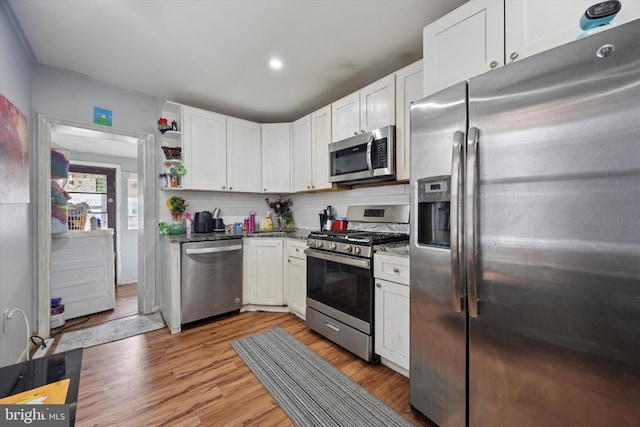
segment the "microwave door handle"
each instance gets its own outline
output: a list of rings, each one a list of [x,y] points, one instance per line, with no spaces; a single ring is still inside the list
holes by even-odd
[[[370,134],[368,138],[366,156],[368,169],[371,176],[374,176],[374,171],[372,161],[372,148],[374,139],[374,135]]]
[[[465,137],[464,133],[460,131],[456,131],[453,136],[452,170],[451,179],[451,193],[450,215],[451,273],[452,306],[455,312],[462,312],[462,303],[461,280],[463,276],[461,258],[463,247],[462,241],[463,221],[464,216],[462,215],[463,197],[462,184],[463,168],[462,155],[464,147],[464,141]]]

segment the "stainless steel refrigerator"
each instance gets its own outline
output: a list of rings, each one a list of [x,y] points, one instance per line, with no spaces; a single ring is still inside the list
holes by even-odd
[[[461,83],[417,102],[411,107],[411,167],[410,398],[412,408],[440,426],[640,426],[640,21],[634,21],[506,66]]]

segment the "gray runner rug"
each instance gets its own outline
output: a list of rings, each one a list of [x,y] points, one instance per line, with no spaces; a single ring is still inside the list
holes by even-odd
[[[366,427],[413,426],[410,422],[386,405],[280,327],[232,342],[230,344],[297,427],[316,426],[361,426]]]
[[[76,331],[64,333],[54,349],[54,354],[69,350],[76,348],[86,348],[130,337],[152,331],[164,328],[165,325],[160,312],[149,315],[139,315],[111,321],[92,327]]]

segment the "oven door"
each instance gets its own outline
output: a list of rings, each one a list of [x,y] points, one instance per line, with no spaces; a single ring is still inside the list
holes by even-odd
[[[307,306],[348,325],[368,335],[372,335],[373,313],[373,273],[370,259],[335,254],[328,252],[311,249],[306,249],[307,261]]]

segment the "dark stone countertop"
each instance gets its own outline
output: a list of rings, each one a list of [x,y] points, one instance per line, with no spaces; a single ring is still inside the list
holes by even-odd
[[[297,229],[293,230],[288,230],[281,232],[274,230],[270,232],[259,231],[254,233],[230,233],[226,232],[202,233],[191,233],[191,237],[187,237],[186,234],[174,235],[163,235],[161,236],[169,240],[173,243],[183,243],[205,241],[212,241],[234,239],[239,239],[244,237],[261,238],[288,238],[300,240],[306,240],[308,235],[313,230],[307,229]]]
[[[410,247],[409,243],[405,242],[400,242],[398,243],[390,243],[379,245],[374,245],[373,249],[377,253],[408,258],[410,255]]]

